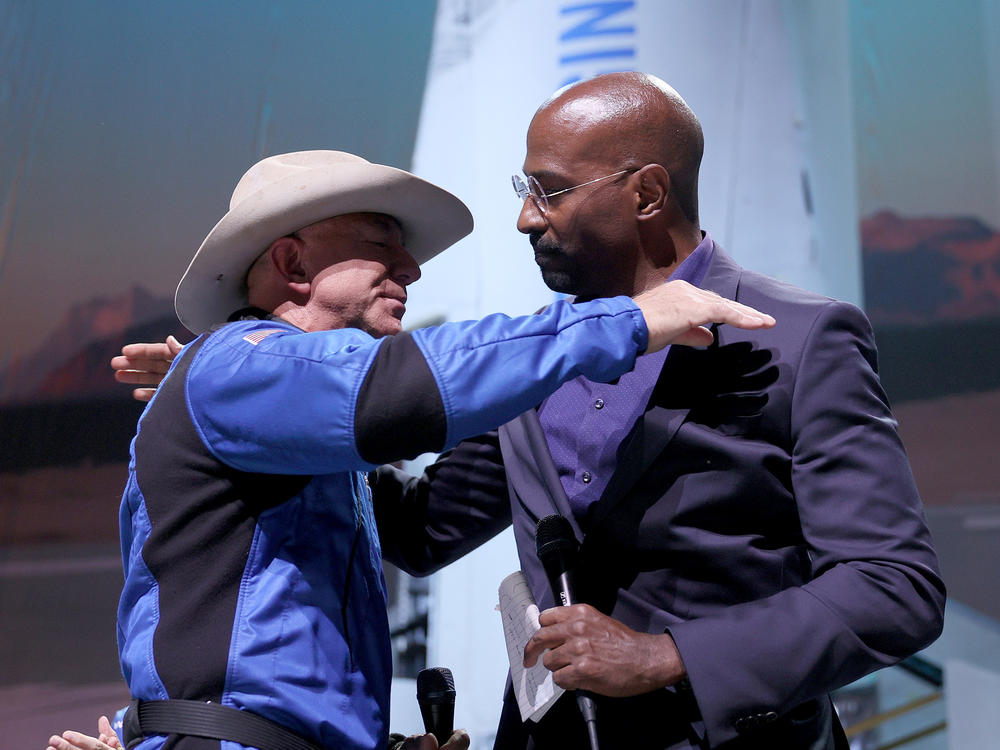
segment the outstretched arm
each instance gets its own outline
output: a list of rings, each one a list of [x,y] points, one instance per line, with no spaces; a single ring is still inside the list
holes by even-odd
[[[658,295],[645,296],[640,305],[621,297],[574,304],[559,301],[540,314],[514,318],[496,314],[477,321],[447,323],[377,340],[355,328],[306,333],[280,321],[247,321],[227,326],[186,348],[181,356],[191,359],[185,379],[187,403],[202,437],[220,460],[241,471],[313,474],[373,468],[381,464],[455,446],[464,439],[492,429],[534,406],[568,380],[580,375],[606,383],[629,371],[651,340],[661,346],[708,321],[756,328],[773,325],[771,317],[734,310],[718,297],[680,304],[667,283]]]

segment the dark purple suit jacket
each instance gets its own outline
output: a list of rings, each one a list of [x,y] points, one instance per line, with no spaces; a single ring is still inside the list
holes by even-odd
[[[833,748],[829,691],[927,646],[941,631],[945,593],[912,475],[876,371],[876,353],[870,325],[859,309],[741,269],[718,246],[702,286],[774,315],[778,325],[764,332],[718,327],[715,345],[703,350],[672,346],[645,414],[619,449],[618,468],[603,495],[579,525],[570,510],[534,410],[489,434],[462,444],[417,481],[383,470],[374,484],[385,558],[415,573],[427,572],[454,559],[513,522],[521,566],[542,609],[553,601],[534,548],[536,520],[557,511],[569,518],[582,544],[579,577],[585,587],[581,598],[638,631],[672,634],[689,675],[686,684],[633,699],[597,699],[604,747]],[[522,727],[510,701],[501,722],[497,747],[570,747],[580,723],[572,701],[563,700],[536,726]]]

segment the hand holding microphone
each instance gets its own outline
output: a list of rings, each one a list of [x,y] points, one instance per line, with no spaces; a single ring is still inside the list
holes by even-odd
[[[532,637],[525,648],[523,665],[530,668],[541,658],[557,684],[568,690],[587,690],[595,694],[616,697],[637,695],[677,683],[687,675],[682,660],[670,635],[638,632],[587,604],[578,604],[574,578],[579,546],[568,520],[560,516],[551,516],[541,519],[536,528],[536,543],[538,555],[545,569],[557,603],[567,603],[544,611],[538,619],[542,627]]]
[[[560,515],[551,515],[541,519],[536,526],[536,552],[546,572],[557,606],[567,607],[576,603],[575,583],[574,576],[579,546],[568,520]],[[596,709],[592,698],[585,692],[577,691],[576,700],[586,725],[590,743],[592,750],[599,750],[596,725]],[[527,648],[524,659],[527,661]]]
[[[434,735],[440,747],[447,742],[453,731],[455,697],[456,695],[452,673],[448,668],[436,667],[421,670],[417,676],[417,698],[426,732]]]
[[[453,730],[455,694],[454,681],[450,670],[442,667],[423,669],[417,675],[417,698],[425,728],[425,734],[406,737],[398,734],[390,735],[389,750],[468,750],[470,746],[470,736],[463,730]]]
[[[433,734],[428,733],[406,737],[399,734],[390,734],[388,750],[470,750],[470,736],[463,730],[459,729],[454,731],[448,741],[440,746]]]

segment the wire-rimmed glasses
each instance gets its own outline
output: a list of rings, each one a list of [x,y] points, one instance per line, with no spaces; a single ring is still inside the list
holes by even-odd
[[[549,198],[604,180],[620,176],[629,172],[635,172],[636,168],[627,168],[611,174],[602,176],[573,186],[546,193],[535,177],[529,176],[525,179],[516,173],[512,177],[512,182],[516,195],[523,201],[531,197],[541,213],[545,214],[549,209]]]

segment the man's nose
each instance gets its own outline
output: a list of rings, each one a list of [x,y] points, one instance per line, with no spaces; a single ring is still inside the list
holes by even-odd
[[[547,219],[538,206],[533,198],[529,196],[524,201],[517,220],[517,228],[521,233],[528,234],[532,232],[544,232],[547,226]]]
[[[419,265],[409,252],[401,248],[398,253],[392,268],[392,277],[404,286],[413,283],[419,279],[421,275],[421,271]]]

